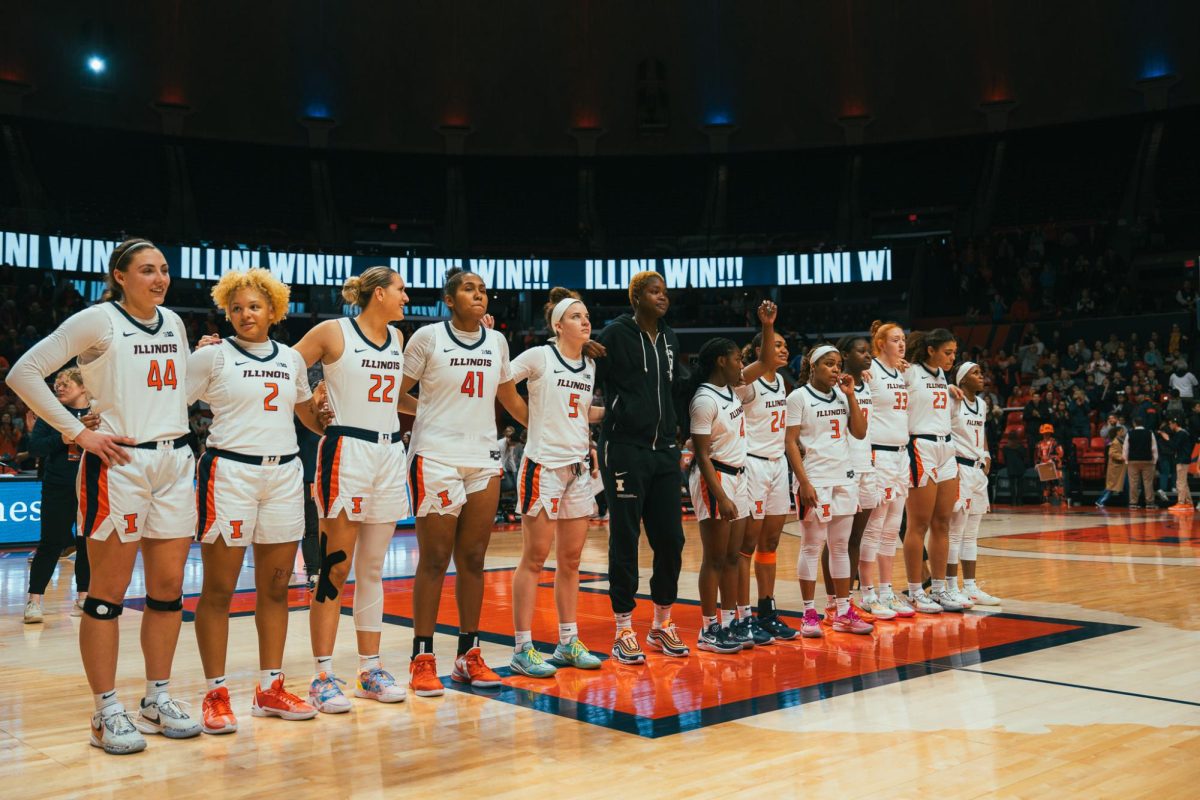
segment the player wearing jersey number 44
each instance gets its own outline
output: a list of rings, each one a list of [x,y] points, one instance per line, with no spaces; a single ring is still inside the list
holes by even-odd
[[[433,639],[446,571],[452,558],[456,567],[456,600],[458,605],[459,641],[451,679],[478,688],[498,687],[501,678],[482,659],[478,636],[483,594],[484,560],[499,499],[500,454],[497,448],[495,404],[498,399],[520,424],[528,425],[528,408],[514,387],[505,337],[489,327],[487,288],[481,276],[454,268],[448,272],[442,298],[450,312],[451,320],[419,329],[409,343],[400,393],[405,396],[419,384],[408,471],[420,555],[413,587],[413,645],[409,685],[418,696],[440,696],[443,692],[433,652]]]
[[[162,307],[171,279],[163,252],[146,239],[127,239],[111,251],[104,302],[77,313],[23,355],[8,373],[7,383],[36,414],[85,451],[77,477],[79,504],[78,531],[87,538],[92,572],[89,596],[83,604],[79,640],[84,669],[96,703],[90,731],[92,745],[114,755],[144,750],[143,732],[181,739],[201,734],[201,725],[169,693],[170,671],[181,625],[183,575],[196,520],[193,486],[193,458],[187,443],[187,337],[179,316]],[[146,671],[146,691],[134,721],[118,700],[115,686],[119,637],[118,618],[139,551],[142,559],[146,597],[140,632]],[[100,421],[97,430],[90,430],[53,396],[43,379],[76,357]]]
[[[834,631],[868,635],[873,627],[861,619],[850,602],[850,566],[848,547],[854,516],[858,509],[859,489],[848,439],[862,439],[866,434],[867,424],[855,394],[853,376],[842,371],[842,355],[833,345],[815,346],[801,366],[801,384],[789,396],[786,453],[796,479],[798,516],[804,533],[797,570],[805,610],[800,634],[810,639],[823,636],[820,616],[815,608],[815,578],[822,548],[828,540],[835,597]]]
[[[549,677],[562,667],[598,669],[602,662],[579,640],[577,617],[580,557],[586,538],[588,519],[594,509],[594,453],[591,448],[589,425],[602,419],[603,408],[592,405],[596,363],[583,352],[592,331],[588,310],[577,294],[556,286],[545,307],[546,323],[553,336],[549,344],[528,349],[511,362],[513,382],[527,381],[530,428],[518,480],[518,503],[522,517],[523,552],[513,579],[514,653],[510,665],[513,671],[531,677]],[[558,623],[558,644],[552,656],[546,658],[533,646],[532,625],[538,580],[553,542],[556,549],[554,581]]]
[[[253,545],[260,676],[251,708],[252,715],[296,720],[314,718],[319,711],[284,688],[282,661],[289,617],[288,588],[298,544],[304,533],[302,472],[293,415],[316,433],[323,432],[311,399],[306,368],[298,352],[269,338],[270,328],[285,318],[290,289],[265,269],[227,272],[212,290],[213,299],[233,327],[234,337],[221,341],[207,336],[188,361],[188,401],[205,400],[213,415],[205,452],[198,463],[198,535],[204,566],[203,584],[194,623],[208,689],[202,705],[204,732],[214,735],[238,730],[225,677],[230,605],[248,546]]]
[[[314,493],[321,524],[320,574],[310,604],[310,634],[315,666],[308,701],[322,713],[342,713],[351,710],[331,661],[342,607],[341,593],[353,563],[355,574],[353,612],[359,658],[354,696],[386,703],[403,702],[406,689],[384,667],[380,649],[383,611],[382,567],[398,520],[410,514],[404,479],[405,449],[400,437],[398,411],[413,413],[416,401],[399,390],[404,368],[403,336],[388,323],[402,319],[408,298],[401,275],[382,265],[346,279],[342,298],[360,310],[356,317],[322,321],[295,346],[307,368],[321,360],[331,420],[318,447]]]

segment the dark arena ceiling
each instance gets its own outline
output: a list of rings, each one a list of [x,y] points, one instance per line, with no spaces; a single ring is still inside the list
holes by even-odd
[[[444,152],[449,132],[467,132],[466,153],[574,155],[581,139],[591,139],[599,155],[706,152],[713,146],[745,152],[840,145],[856,127],[867,144],[988,131],[988,109],[1007,111],[1007,127],[1027,127],[1103,117],[1200,102],[1200,3],[1019,0],[878,0],[695,0],[491,0],[184,2],[180,0],[39,3],[15,0],[0,7],[0,113],[162,133],[166,112],[183,135],[301,145],[310,142],[301,119],[325,120],[330,147],[367,150]]]

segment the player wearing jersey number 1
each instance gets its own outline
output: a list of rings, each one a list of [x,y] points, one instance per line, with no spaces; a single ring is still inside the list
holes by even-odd
[[[496,429],[495,406],[497,398],[521,425],[529,424],[525,400],[517,393],[510,370],[507,342],[502,334],[484,325],[488,303],[487,288],[481,276],[454,268],[448,272],[442,296],[451,314],[450,321],[423,327],[413,334],[406,354],[402,396],[420,384],[408,471],[420,555],[413,587],[413,647],[409,685],[418,696],[441,696],[444,690],[437,673],[433,642],[445,575],[452,557],[456,566],[455,585],[459,627],[457,655],[451,675],[452,680],[479,688],[498,687],[501,678],[482,659],[478,635],[483,597],[484,560],[498,504],[501,468]]]
[[[183,739],[201,734],[201,725],[169,696],[169,677],[181,625],[183,573],[195,527],[192,453],[187,444],[188,425],[185,396],[187,333],[179,316],[162,307],[170,281],[168,265],[161,251],[146,239],[127,239],[111,251],[104,301],[75,314],[23,355],[8,373],[7,383],[34,412],[85,451],[77,478],[79,502],[78,530],[87,537],[92,572],[89,595],[83,604],[79,639],[84,670],[97,707],[91,721],[91,744],[111,754],[133,753],[146,748],[143,732]],[[139,550],[142,558],[146,596],[140,629],[146,675],[146,692],[134,722],[118,700],[115,686],[119,638],[118,619]],[[76,356],[101,424],[91,431],[53,396],[43,380]]]
[[[202,706],[204,732],[211,734],[232,733],[238,729],[225,680],[230,606],[249,544],[254,548],[255,622],[258,635],[260,676],[251,708],[253,716],[275,716],[290,720],[312,719],[318,710],[284,688],[282,662],[289,617],[288,590],[298,544],[304,533],[303,477],[293,416],[298,417],[311,431],[323,432],[311,400],[306,368],[298,352],[269,338],[270,328],[286,316],[290,289],[265,269],[226,272],[211,292],[215,303],[233,327],[234,337],[222,341],[208,336],[188,360],[188,401],[207,401],[213,415],[206,448],[197,466],[198,529],[204,568],[203,582],[194,624],[208,688]]]
[[[402,276],[387,267],[377,265],[345,280],[342,297],[360,310],[357,316],[328,320],[312,328],[295,347],[308,367],[321,360],[332,418],[319,445],[314,490],[318,514],[321,519],[319,576],[310,601],[310,636],[316,671],[309,690],[309,702],[323,713],[344,713],[351,708],[333,668],[332,657],[342,605],[341,593],[353,563],[355,574],[353,609],[359,660],[354,696],[386,703],[403,702],[406,691],[383,666],[380,648],[383,611],[382,567],[398,521],[411,514],[404,479],[405,449],[400,437],[398,412],[414,413],[416,401],[399,390],[404,368],[403,336],[388,323],[402,319],[408,298]]]
[[[545,308],[546,323],[553,336],[549,344],[524,351],[512,363],[513,382],[528,381],[530,429],[518,478],[518,503],[522,520],[523,552],[512,582],[515,645],[511,670],[532,677],[550,677],[561,667],[600,669],[601,661],[579,640],[577,617],[580,557],[586,540],[588,519],[594,509],[594,462],[588,425],[601,420],[604,408],[592,405],[596,363],[583,354],[592,330],[588,311],[578,294],[556,286]],[[556,549],[554,591],[558,617],[558,646],[548,660],[534,648],[531,631],[539,577],[553,542]]]
[[[988,413],[987,400],[983,397],[984,379],[981,366],[968,361],[955,368],[955,381],[964,396],[959,400],[952,400],[952,430],[959,469],[959,496],[950,524],[950,536],[947,563],[947,591],[955,593],[960,603],[984,606],[1000,605],[1000,600],[981,589],[976,582],[977,538],[982,517],[990,510],[987,476],[992,462],[988,451],[985,429]],[[957,585],[958,563],[961,557],[963,588],[960,592]]]

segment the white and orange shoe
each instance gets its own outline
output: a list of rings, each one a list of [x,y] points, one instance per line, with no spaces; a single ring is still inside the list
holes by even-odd
[[[413,658],[410,663],[410,678],[409,687],[416,696],[423,697],[435,697],[444,695],[444,687],[438,675],[436,661],[436,657],[431,653],[423,653]]]
[[[236,717],[232,710],[227,687],[221,686],[206,693],[202,703],[202,729],[204,733],[215,735],[227,734],[236,732],[238,728]]]
[[[501,677],[488,667],[482,657],[480,648],[474,647],[455,659],[451,677],[455,682],[468,684],[475,688],[495,688],[501,684]]]
[[[318,709],[298,696],[285,690],[284,685],[284,676],[281,672],[265,691],[260,685],[256,684],[251,710],[253,716],[258,717],[274,716],[287,720],[307,720],[317,716]]]

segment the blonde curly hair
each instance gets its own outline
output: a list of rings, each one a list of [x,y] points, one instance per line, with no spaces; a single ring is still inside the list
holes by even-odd
[[[243,289],[252,289],[262,294],[267,300],[271,310],[270,323],[275,325],[286,317],[290,295],[290,288],[278,279],[268,270],[260,268],[254,268],[243,272],[233,271],[225,273],[211,291],[215,305],[225,312],[226,318],[229,319],[229,308],[237,292]]]

